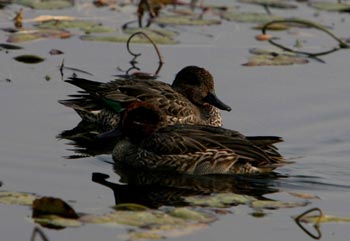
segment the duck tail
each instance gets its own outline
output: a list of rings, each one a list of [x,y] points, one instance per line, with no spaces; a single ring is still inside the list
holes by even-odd
[[[82,89],[91,94],[94,93],[104,85],[104,83],[99,82],[86,79],[75,77],[73,76],[64,81],[66,82],[76,86]]]

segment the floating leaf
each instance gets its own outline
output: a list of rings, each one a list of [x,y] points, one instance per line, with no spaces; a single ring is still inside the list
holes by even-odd
[[[258,200],[251,202],[250,206],[255,209],[274,209],[287,208],[302,207],[307,205],[309,203],[305,202],[286,202],[270,200]]]
[[[16,60],[16,61],[28,64],[36,64],[41,62],[45,60],[45,59],[39,56],[33,55],[21,55],[13,58]]]
[[[231,193],[222,193],[220,194],[215,194],[208,196],[194,196],[186,197],[185,200],[192,205],[201,206],[216,207],[220,208],[225,207],[232,205],[245,204],[250,202],[256,200],[254,197],[246,195],[242,195]]]
[[[4,204],[13,205],[32,205],[33,201],[38,197],[36,196],[28,193],[10,192],[0,192],[0,203]]]
[[[74,3],[74,1],[70,0],[16,0],[16,3],[25,6],[30,7],[36,9],[61,9],[65,8],[72,7]]]
[[[88,215],[81,217],[80,221],[87,223],[111,223],[120,224],[138,227],[149,227],[165,225],[169,226],[173,226],[172,229],[180,225],[185,226],[189,221],[194,222],[204,222],[206,223],[217,220],[215,216],[206,213],[194,210],[187,208],[168,208],[164,210],[151,210],[151,209],[143,211],[117,211],[113,212],[103,215],[95,216],[97,215]]]
[[[45,15],[41,15],[33,19],[27,20],[27,22],[31,22],[31,21],[35,22],[39,22],[54,21],[71,21],[76,20],[76,18],[71,16],[61,16]]]
[[[151,39],[156,38],[161,36],[163,37],[172,38],[178,35],[178,33],[170,30],[165,29],[145,28],[125,28],[127,29],[123,29],[123,32],[131,35],[137,32],[142,32],[149,36]]]
[[[284,23],[273,23],[275,24],[270,24],[266,29],[266,30],[275,31],[281,31],[289,29],[291,26],[290,24]],[[261,24],[253,28],[254,29],[261,30],[263,28],[264,24]]]
[[[51,228],[58,229],[69,227],[78,227],[82,225],[82,221],[81,223],[80,221],[75,219],[65,218],[55,215],[41,215],[43,216],[33,218],[34,221],[45,227]]]
[[[319,10],[330,11],[348,12],[350,11],[350,4],[341,3],[331,2],[314,2],[314,1],[310,3],[310,6],[315,8]]]
[[[343,222],[350,222],[350,217],[340,217],[328,215],[320,215],[322,216],[316,215],[312,215],[308,216],[305,216],[300,219],[300,221],[308,223],[326,223]]]
[[[290,9],[294,9],[298,7],[297,6],[293,4],[287,3],[286,1],[280,0],[239,0],[239,2],[244,3],[254,4],[271,7],[274,8]]]
[[[77,219],[79,217],[76,213],[67,203],[60,199],[51,197],[41,197],[43,198],[36,199],[33,203],[33,212],[32,216],[41,218],[39,217],[46,215],[55,215],[61,217],[73,219]]]
[[[192,25],[190,26],[197,25],[216,25],[221,24],[221,21],[216,19],[206,19],[198,18],[198,16],[195,17],[191,16],[182,16],[175,15],[171,16],[164,16],[158,17],[153,20],[153,22],[160,24],[169,25]]]
[[[24,49],[20,46],[9,44],[1,43],[0,45],[0,49],[1,48],[9,50],[15,50]]]
[[[269,14],[262,13],[248,12],[224,12],[222,15],[222,16],[225,20],[232,21],[242,22],[257,23],[265,23],[270,21],[282,19],[282,17],[277,16]]]
[[[79,29],[85,32],[94,33],[113,32],[116,30],[113,28],[106,27],[99,23],[89,21],[79,20],[65,20],[59,21],[55,20],[52,20],[48,21],[42,22],[36,25],[38,28],[47,29]]]
[[[13,33],[11,33],[7,40],[7,42],[16,43],[22,42],[29,41],[46,38],[68,38],[71,36],[70,32],[64,30],[46,29],[39,29],[35,30],[26,30],[20,31]]]
[[[270,65],[277,66],[285,65],[300,64],[305,64],[309,62],[306,58],[287,52],[281,51],[275,51],[256,49],[251,49],[250,52],[255,55],[251,57],[250,57],[248,62],[242,65],[245,66],[251,66],[249,67],[258,66],[272,66]]]
[[[139,204],[129,203],[122,203],[124,204],[119,204],[115,206],[114,207],[115,210],[132,211],[144,211],[150,209],[147,207]]]
[[[128,40],[130,36],[122,35],[118,34],[120,35],[108,35],[103,36],[99,35],[100,36],[94,35],[85,35],[80,37],[80,39],[88,41],[103,41],[107,42],[124,43]],[[150,36],[155,43],[160,44],[176,44],[177,42],[171,38],[164,36],[158,35],[154,35],[156,36]],[[149,40],[143,37],[139,36],[135,36],[132,41],[134,43],[144,44],[148,44]]]
[[[287,192],[291,195],[299,198],[306,199],[321,199],[317,196],[312,194],[297,192]]]

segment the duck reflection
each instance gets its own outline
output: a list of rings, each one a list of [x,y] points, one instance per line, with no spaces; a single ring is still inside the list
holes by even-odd
[[[92,173],[92,181],[100,184],[109,188],[114,192],[115,204],[130,203],[140,204],[152,208],[157,208],[164,205],[173,206],[187,206],[191,204],[186,201],[186,197],[197,195],[208,195],[214,193],[231,193],[254,196],[259,199],[264,199],[263,195],[276,192],[279,190],[274,186],[273,181],[277,174],[271,173],[267,176],[255,176],[225,175],[206,175],[202,176],[184,175],[169,173],[130,169],[130,167],[118,164],[114,165],[114,169],[120,178],[119,183],[113,183],[108,181],[109,176],[101,173]]]
[[[92,156],[96,156],[106,154],[111,154],[114,147],[118,140],[118,139],[113,138],[106,135],[102,138],[98,138],[98,135],[107,131],[100,126],[92,123],[88,123],[82,120],[77,126],[72,129],[62,131],[57,137],[58,139],[62,139],[70,141],[67,144],[73,147],[69,149],[75,153],[72,155],[66,156],[66,158],[71,159],[75,159]]]

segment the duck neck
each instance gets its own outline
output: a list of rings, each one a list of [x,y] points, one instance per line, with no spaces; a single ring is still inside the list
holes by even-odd
[[[205,124],[208,125],[221,127],[222,125],[222,118],[221,113],[219,109],[211,105],[205,105],[200,108],[201,115],[203,120],[205,120]]]

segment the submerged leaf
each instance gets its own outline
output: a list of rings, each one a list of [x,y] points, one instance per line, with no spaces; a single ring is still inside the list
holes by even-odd
[[[250,206],[255,209],[274,209],[287,208],[302,207],[307,205],[309,203],[307,202],[286,202],[270,200],[255,200],[257,201],[253,201]]]
[[[10,192],[0,192],[0,203],[4,204],[13,205],[25,205],[27,206],[32,205],[33,201],[38,197],[36,196],[28,193]]]
[[[76,219],[79,217],[78,216],[74,210],[74,209],[70,207],[67,203],[60,199],[51,197],[41,197],[43,198],[36,199],[33,203],[33,212],[32,216],[35,217],[39,217],[49,215],[55,215],[61,217],[72,219]]]
[[[65,8],[72,7],[74,3],[74,1],[70,0],[16,0],[16,3],[25,6],[30,7],[36,9],[61,9]]]
[[[7,42],[17,43],[22,42],[29,41],[46,38],[68,38],[71,36],[70,32],[64,30],[46,29],[36,29],[34,30],[25,30],[12,33],[10,35],[7,40]]]
[[[234,205],[242,204],[246,204],[257,199],[253,197],[246,195],[242,195],[231,193],[222,193],[220,194],[215,194],[208,196],[193,196],[187,197],[185,198],[186,202],[190,203],[191,205],[200,206],[216,207],[220,208],[229,206]]]
[[[204,19],[196,17],[190,16],[181,16],[176,15],[172,16],[164,16],[158,17],[153,20],[153,22],[160,24],[169,25],[192,25],[190,26],[197,25],[216,25],[221,24],[221,21],[216,19]]]
[[[33,55],[21,55],[13,58],[16,60],[16,61],[28,64],[36,64],[44,61],[45,59],[39,56]]]
[[[222,15],[222,16],[225,20],[232,21],[242,22],[257,23],[264,23],[275,20],[279,20],[283,18],[278,16],[263,13],[247,12],[224,12]]]
[[[330,11],[348,12],[350,11],[350,4],[343,3],[329,2],[318,2],[314,1],[310,3],[310,6],[315,8],[319,10]]]
[[[102,24],[94,22],[81,20],[65,20],[59,21],[55,20],[52,20],[48,21],[42,22],[36,25],[38,28],[47,29],[79,29],[86,32],[93,33],[114,32],[115,30],[114,28],[104,27]]]

